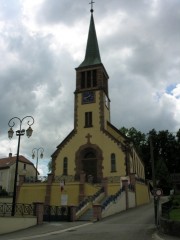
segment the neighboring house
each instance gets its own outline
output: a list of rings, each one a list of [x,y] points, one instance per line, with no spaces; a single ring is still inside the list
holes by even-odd
[[[12,194],[13,193],[14,183],[15,170],[16,162],[16,156],[12,156],[11,152],[9,155],[9,157],[0,159],[0,190],[5,190],[10,194]],[[36,175],[36,168],[35,168],[33,163],[24,157],[25,156],[20,155],[19,157],[18,168],[18,176],[20,175],[24,175],[27,177],[33,177],[33,179]],[[18,178],[17,178],[18,180],[20,179]]]

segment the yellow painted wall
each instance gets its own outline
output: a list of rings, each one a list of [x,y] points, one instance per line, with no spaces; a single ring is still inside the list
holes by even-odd
[[[137,206],[142,205],[144,204],[149,203],[150,199],[149,194],[149,190],[147,185],[140,183],[136,182],[136,187],[135,185],[136,193],[136,200]]]
[[[124,161],[125,157],[124,153],[114,141],[106,135],[100,130],[100,106],[99,101],[100,95],[100,91],[96,91],[96,102],[89,104],[82,104],[82,99],[81,94],[78,94],[76,99],[77,103],[77,114],[78,118],[77,127],[77,132],[75,136],[61,149],[60,153],[57,157],[56,161],[56,165],[55,176],[59,176],[63,174],[63,161],[64,157],[68,157],[68,175],[75,175],[75,153],[79,148],[87,143],[87,139],[86,137],[88,133],[92,135],[90,142],[97,145],[102,150],[103,154],[103,177],[110,176],[115,176],[119,175],[124,176],[125,174],[125,168]],[[93,112],[93,128],[84,128],[85,121],[84,123],[85,115],[84,117],[85,112]],[[115,153],[116,157],[116,161],[117,171],[116,173],[111,173],[110,170],[111,165],[110,158],[111,153]],[[105,121],[109,120],[110,116],[109,115],[109,111],[105,105],[104,107]],[[117,138],[120,137],[116,132]]]
[[[98,129],[99,131],[100,127],[100,91],[95,91],[95,102],[90,104],[82,104],[82,93],[78,94],[77,99],[77,107],[78,123],[78,127],[76,128],[80,129],[84,128],[84,123],[85,125],[84,118],[85,120],[84,113],[87,112],[93,112],[93,128]],[[110,123],[110,106],[108,107],[107,108],[105,98],[105,93],[103,93],[103,96],[104,102],[102,103],[104,108],[103,107],[104,119],[104,125],[105,127],[108,120]]]
[[[61,205],[61,195],[64,194],[68,196],[68,200],[67,204],[70,205],[78,205],[79,193],[79,183],[70,183],[65,185],[64,190],[61,194],[61,191],[59,185],[59,183],[53,183],[52,185],[51,194],[51,198],[50,205],[59,206]]]
[[[95,194],[100,188],[98,187],[96,187],[90,184],[86,183],[85,186],[85,195],[87,196],[91,196]]]
[[[92,144],[97,144],[99,147],[103,152],[103,163],[102,161],[103,169],[103,175],[104,177],[111,176],[124,176],[125,174],[125,166],[124,161],[125,157],[124,154],[119,148],[116,143],[115,143],[109,139],[106,135],[101,132],[97,131],[93,128],[88,128],[88,134],[89,132],[92,136],[91,140],[90,140]],[[64,157],[68,157],[68,175],[74,175],[75,173],[75,154],[77,150],[81,146],[87,143],[87,140],[85,136],[87,135],[87,129],[82,129],[80,134],[76,134],[75,137],[70,140],[68,145],[67,145],[60,151],[60,155],[57,156],[56,163],[56,167],[55,176],[59,176],[63,174],[63,161]],[[111,158],[111,153],[115,153],[116,157],[116,166],[117,172],[115,172],[111,173],[110,169],[111,165],[110,156]]]
[[[78,205],[79,195],[79,183],[77,182],[73,182],[75,183],[70,183],[65,185],[64,190],[62,193],[60,189],[59,183],[53,183],[51,187],[51,194],[50,205],[56,206],[60,206],[61,204],[61,195],[63,194],[67,194],[68,196],[68,205]],[[21,187],[20,192],[18,196],[18,203],[31,204],[35,202],[45,202],[46,188],[46,183],[39,184],[33,183],[35,184],[23,184]],[[96,192],[96,188],[95,187],[94,193]],[[91,192],[93,192],[92,189]],[[86,192],[87,194],[89,193],[87,192]]]
[[[20,190],[20,192],[18,198],[18,203],[31,204],[34,202],[44,202],[45,198],[46,190],[46,183],[36,184],[38,183],[34,183],[32,184],[23,184],[23,185]]]
[[[87,112],[93,112],[93,121],[92,119],[93,124],[93,128],[98,129],[100,129],[99,112],[99,91],[96,91],[95,94],[95,99],[96,99],[95,103],[87,104],[81,104],[82,102],[82,95],[80,94],[78,94],[77,101],[78,104],[77,105],[78,124],[78,129],[82,130],[82,128],[84,128],[85,123],[84,118],[85,120],[84,113]]]
[[[73,182],[75,183],[70,183],[66,184],[63,192],[61,192],[60,188],[58,183],[54,183],[52,184],[51,193],[51,198],[50,205],[57,206],[61,206],[61,198],[62,194],[64,194],[68,196],[68,200],[67,205],[73,205],[78,206],[79,202],[78,203],[79,197],[79,183],[77,182]],[[18,199],[17,203],[31,204],[35,202],[45,202],[46,185],[45,183],[41,184],[37,184],[33,183],[35,184],[24,184],[21,188],[21,190]],[[150,200],[149,195],[148,186],[141,183],[136,183],[136,202],[137,206],[149,203]],[[86,183],[85,186],[85,197],[94,195],[99,189],[100,188]],[[120,187],[120,183],[109,183],[108,186],[108,195],[113,195],[119,191]]]
[[[120,183],[116,183],[112,184],[109,184],[108,187],[108,195],[113,195],[117,193],[120,189]]]
[[[105,106],[104,111],[104,117],[105,115],[104,120],[104,124],[106,131],[107,129],[107,121],[110,122],[110,103],[106,104],[106,97],[104,93],[104,100],[105,98],[104,102]]]

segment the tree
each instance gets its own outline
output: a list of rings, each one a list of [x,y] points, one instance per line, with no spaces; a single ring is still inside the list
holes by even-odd
[[[48,171],[51,172],[52,170],[52,161],[51,159],[48,163]]]
[[[146,142],[146,135],[143,133],[137,130],[133,127],[132,127],[129,129],[128,129],[124,127],[123,126],[120,130],[124,135],[130,138],[130,139],[133,143],[135,147],[138,151],[141,156],[142,152],[142,147]]]
[[[146,178],[151,179],[152,177],[152,166],[150,152],[150,139],[151,137],[153,147],[154,161],[155,167],[156,177],[159,178],[159,182],[161,185],[168,186],[171,184],[169,176],[175,172],[180,172],[180,128],[175,135],[167,130],[160,131],[158,132],[154,129],[150,130],[147,134],[142,133],[134,128],[133,127],[129,129],[123,127],[119,130],[132,140],[136,149],[143,161],[145,166],[145,172]]]

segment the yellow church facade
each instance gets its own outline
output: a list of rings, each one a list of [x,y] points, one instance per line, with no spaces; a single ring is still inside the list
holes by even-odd
[[[110,102],[108,90],[108,75],[101,61],[94,23],[93,14],[91,18],[87,45],[85,59],[76,70],[76,86],[74,102],[74,129],[57,148],[57,149],[52,156],[53,166],[53,175],[57,176],[64,175],[66,176],[71,175],[78,179],[82,170],[86,175],[86,180],[88,180],[88,176],[91,175],[94,183],[101,183],[103,178],[118,176],[121,177],[129,176],[130,173],[135,173],[140,178],[145,179],[144,166],[141,160],[138,156],[129,139],[125,136],[115,127],[110,122]]]
[[[133,206],[144,204],[149,202],[149,194],[148,187],[145,182],[145,173],[143,161],[139,156],[130,139],[124,135],[111,123],[110,112],[109,77],[107,72],[101,60],[94,22],[93,11],[91,8],[91,14],[90,23],[85,56],[84,60],[76,69],[76,88],[74,94],[74,128],[69,134],[57,147],[52,156],[52,172],[47,183],[25,184],[22,185],[18,196],[18,202],[22,202],[29,203],[37,201],[43,202],[50,205],[62,205],[62,196],[66,197],[66,205],[78,205],[86,198],[94,195],[103,187],[106,191],[105,198],[116,193],[126,185],[126,187],[133,186],[134,194]]]

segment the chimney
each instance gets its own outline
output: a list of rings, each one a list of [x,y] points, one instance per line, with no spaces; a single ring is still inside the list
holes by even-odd
[[[12,153],[9,153],[9,158],[13,157],[12,156]]]

